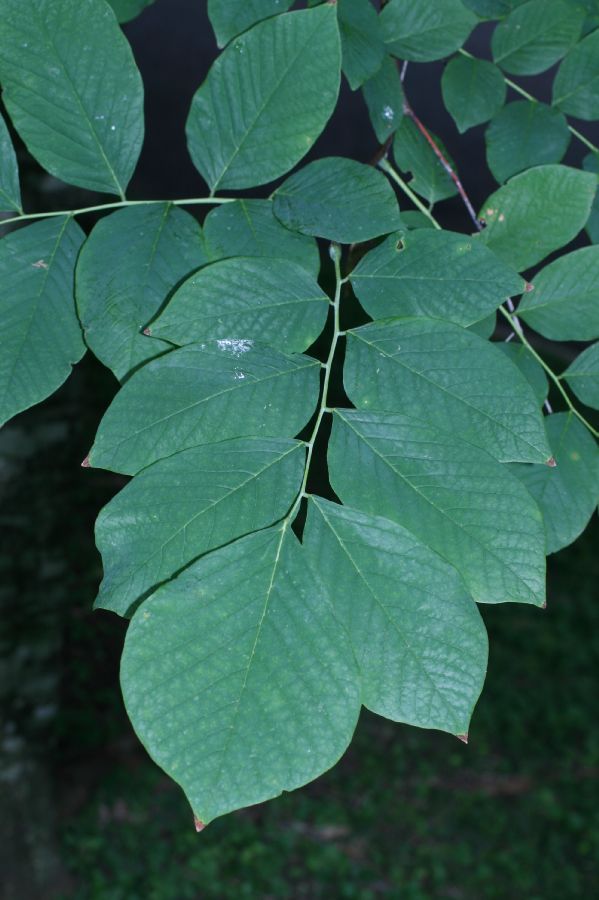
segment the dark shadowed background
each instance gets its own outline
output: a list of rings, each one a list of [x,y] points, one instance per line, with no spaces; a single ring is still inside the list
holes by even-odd
[[[219,820],[197,836],[187,804],[178,788],[149,761],[127,722],[118,691],[118,663],[126,623],[108,612],[90,611],[102,568],[93,543],[93,522],[100,508],[124,482],[118,475],[80,468],[101,415],[117,388],[115,377],[88,355],[53,399],[17,417],[0,434],[0,700],[0,896],[5,900],[70,897],[103,900],[196,900],[211,898],[518,898],[552,900],[592,896],[599,850],[599,731],[596,721],[596,666],[599,648],[597,523],[574,545],[550,559],[548,611],[508,605],[481,609],[490,632],[491,654],[487,685],[473,719],[468,748],[448,735],[404,727],[364,714],[349,752],[335,769],[305,789]],[[191,99],[217,52],[203,0],[160,0],[126,28],[146,86],[147,139],[129,198],[204,196],[206,188],[185,151],[184,124]],[[445,141],[476,209],[496,186],[485,165],[482,126],[460,137],[440,98],[441,63],[409,66],[405,87],[418,116]],[[309,156],[344,155],[367,163],[378,148],[361,97],[344,86],[335,116]],[[27,211],[82,206],[96,198],[44,175],[20,146]],[[456,197],[438,206],[444,226],[467,232],[471,223]],[[552,73],[520,82],[541,99],[548,99]],[[487,57],[489,27],[481,25],[467,47]],[[573,142],[565,162],[580,165],[584,150]],[[599,129],[583,122],[580,129],[597,142]]]

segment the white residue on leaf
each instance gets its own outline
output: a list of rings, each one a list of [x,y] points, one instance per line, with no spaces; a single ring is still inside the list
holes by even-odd
[[[253,340],[241,339],[221,339],[216,341],[218,349],[230,352],[235,356],[240,356],[244,353],[248,352],[253,346]]]
[[[382,111],[382,117],[386,120],[391,122],[394,118],[394,111],[391,106],[385,105]]]

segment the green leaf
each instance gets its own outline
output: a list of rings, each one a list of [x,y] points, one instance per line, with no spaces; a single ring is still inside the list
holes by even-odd
[[[517,366],[532,388],[538,404],[541,408],[548,395],[548,391],[549,387],[546,375],[542,367],[531,354],[525,345],[517,342],[514,340],[508,343],[504,342],[498,342],[494,345],[500,350]]]
[[[288,356],[265,345],[256,345],[250,340],[227,339],[186,346],[152,360],[131,376],[118,393],[102,419],[89,458],[89,465],[132,475],[157,460],[193,446],[249,435],[264,437],[283,437],[296,435],[310,417],[317,402],[320,364],[315,360],[302,355]]]
[[[526,0],[462,0],[463,4],[482,18],[494,19],[498,19],[507,15],[514,9],[528,1]]]
[[[553,86],[553,103],[566,113],[584,120],[591,120],[599,118],[599,30],[595,30],[570,51],[559,67]]]
[[[468,326],[468,330],[477,335],[486,339],[491,338],[495,331],[497,326],[497,315],[495,311],[483,319]]]
[[[2,322],[0,341],[0,425],[19,412],[39,402],[54,392],[70,374],[71,366],[83,356],[85,347],[76,313],[73,292],[74,271],[77,254],[85,236],[75,221],[67,217],[56,217],[29,226],[9,234],[0,241],[0,318]]]
[[[542,103],[524,100],[508,104],[493,118],[486,132],[486,153],[488,166],[497,181],[501,183],[519,172],[537,165],[560,162],[569,146],[571,136],[565,117],[556,110]]]
[[[208,0],[208,15],[216,36],[219,48],[223,47],[234,37],[246,30],[259,21],[284,12],[292,5],[293,0]]]
[[[581,402],[595,409],[599,409],[599,343],[594,343],[583,351],[566,370],[562,376]]]
[[[480,615],[457,572],[405,529],[390,521],[312,496],[303,542],[317,570],[331,587],[331,597],[338,617],[348,630],[362,676],[363,703],[372,711],[388,718],[425,728],[435,728],[457,735],[467,733],[471,714],[484,682],[487,660],[487,635]]]
[[[313,343],[323,330],[329,309],[328,297],[303,267],[280,259],[230,258],[205,267],[185,281],[176,291],[164,310],[151,325],[151,334],[178,345],[211,339],[256,339],[287,352],[301,352]]]
[[[431,220],[422,212],[416,209],[414,210],[410,210],[402,211],[402,224],[410,230],[425,229],[434,229],[435,227]]]
[[[411,119],[404,117],[395,134],[393,145],[393,153],[398,166],[404,172],[412,172],[410,187],[431,204],[455,195],[457,191],[454,183],[442,166],[429,144]],[[451,162],[443,144],[436,136],[432,135],[445,158]]]
[[[269,182],[288,171],[307,153],[331,116],[337,101],[340,77],[340,44],[334,5],[326,4],[313,9],[287,13],[259,23],[228,46],[212,66],[205,81],[193,98],[187,125],[188,146],[193,161],[211,189],[251,187]]]
[[[95,355],[122,381],[143,363],[172,348],[166,342],[149,340],[141,331],[161,308],[175,283],[208,260],[202,245],[199,224],[189,214],[168,204],[157,203],[120,210],[103,219],[96,225],[81,252],[76,271],[76,293],[79,316],[84,330],[86,342]]]
[[[416,3],[411,0],[390,0],[380,15],[384,38],[390,52],[402,59],[425,62],[443,58],[458,50],[464,43],[477,22],[475,16],[458,0],[420,0]]]
[[[155,0],[107,0],[114,10],[119,22],[127,22],[138,16],[145,8],[155,2]]]
[[[441,82],[444,103],[461,133],[472,127],[488,121],[504,104],[507,90],[503,75],[495,65],[488,61],[460,56],[455,56],[448,64],[444,71]]]
[[[350,399],[358,408],[401,412],[430,422],[443,431],[456,434],[502,461],[545,462],[551,455],[538,405],[530,385],[518,369],[494,345],[457,325],[435,319],[395,319],[364,326],[348,332],[344,384]]]
[[[312,162],[289,177],[275,192],[273,209],[276,216],[287,228],[305,234],[314,235],[347,244],[361,242],[395,230],[401,226],[396,195],[386,177],[375,168],[345,158],[329,157]]]
[[[22,213],[18,166],[16,156],[8,130],[3,117],[0,114],[0,211],[14,211]]]
[[[558,258],[541,270],[534,278],[534,290],[524,295],[518,309],[518,313],[526,323],[544,336],[552,340],[588,340],[599,338],[599,307],[597,286],[599,282],[599,247],[592,246],[579,249]]]
[[[552,553],[572,543],[585,528],[599,500],[599,450],[596,443],[587,430],[572,414],[563,412],[546,417],[547,429],[557,467],[516,465],[512,468],[538,503],[544,518],[547,543],[547,553]]]
[[[225,204],[212,210],[205,219],[203,228],[210,259],[215,260],[235,256],[285,259],[303,266],[307,271],[316,276],[320,268],[320,260],[318,248],[314,239],[289,230],[281,225],[272,212],[272,201],[247,199]]]
[[[547,165],[530,169],[515,176],[487,199],[480,214],[487,226],[479,238],[509,264],[522,271],[538,263],[550,253],[566,245],[580,232],[588,218],[598,182],[594,175],[561,165]]]
[[[395,61],[387,55],[378,71],[374,76],[364,83],[362,90],[372,126],[378,141],[383,144],[399,125],[403,116],[404,95],[399,73]]]
[[[333,765],[349,745],[360,707],[359,676],[347,634],[335,617],[323,586],[311,574],[302,548],[289,528],[279,527],[245,537],[206,556],[147,600],[134,616],[127,634],[121,668],[121,682],[126,706],[137,733],[152,757],[184,790],[198,819],[204,824],[229,811],[257,803],[303,785]]]
[[[342,501],[372,515],[381,515],[403,526],[457,569],[475,601],[488,603],[519,602],[540,605],[544,604],[544,527],[540,511],[530,495],[509,469],[478,448],[408,416],[384,412],[336,410],[329,450],[329,470],[332,488]]]
[[[586,224],[586,230],[592,243],[599,243],[599,190],[595,193],[595,197],[589,218]],[[583,163],[583,167],[585,171],[593,172],[599,175],[599,155],[593,152],[585,156]]]
[[[123,195],[137,163],[143,139],[143,85],[129,46],[116,22],[113,12],[104,0],[56,0],[41,3],[36,0],[2,0],[3,21],[0,31],[0,81],[3,87],[3,100],[14,125],[31,153],[47,171],[66,182],[96,191]]]
[[[142,471],[101,511],[96,524],[96,542],[103,559],[104,576],[95,605],[126,616],[131,614],[134,605],[201,555],[244,534],[267,527],[286,514],[299,490],[304,468],[305,450],[303,443],[286,439],[243,438],[200,447],[193,447],[157,462]]]
[[[385,54],[385,47],[379,17],[369,0],[337,0],[338,16],[342,53],[342,68],[352,90],[355,90],[376,73],[382,65]]]
[[[422,316],[445,319],[465,326],[481,320],[498,308],[506,296],[522,293],[525,283],[511,268],[500,260],[479,241],[457,233],[427,229],[420,229],[392,236],[365,255],[350,276],[351,284],[361,304],[371,317],[375,319],[397,316]]]
[[[561,0],[531,0],[513,11],[494,31],[491,42],[493,58],[507,72],[517,75],[532,75],[546,70],[561,58],[579,39],[584,19],[584,12]]]

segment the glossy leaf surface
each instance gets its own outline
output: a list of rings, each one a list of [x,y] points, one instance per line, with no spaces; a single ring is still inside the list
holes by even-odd
[[[337,0],[338,16],[342,53],[342,69],[353,91],[378,72],[386,53],[379,17],[371,3],[363,0]]]
[[[493,118],[486,132],[487,163],[496,180],[501,183],[517,173],[534,166],[560,162],[568,147],[571,137],[565,117],[556,110],[544,104],[525,100],[508,104]]]
[[[19,214],[22,210],[18,168],[16,156],[4,118],[0,114],[0,211],[14,210]]]
[[[580,354],[569,366],[563,376],[564,379],[580,401],[589,406],[599,410],[599,343],[594,343]]]
[[[208,15],[217,39],[218,46],[222,47],[237,35],[246,30],[259,21],[286,11],[292,4],[293,0],[208,0]]]
[[[553,85],[553,102],[565,113],[586,120],[599,119],[599,31],[595,30],[574,47],[560,66]]]
[[[531,75],[544,71],[565,55],[569,48],[575,44],[581,33],[584,17],[582,10],[571,3],[560,0],[530,0],[512,11],[505,21],[501,22],[493,33],[492,42],[493,59],[507,72],[517,75]]]
[[[370,120],[377,138],[382,145],[396,129],[403,118],[403,111],[404,95],[399,73],[394,59],[387,55],[377,73],[364,84],[362,89],[365,102],[368,109]]]

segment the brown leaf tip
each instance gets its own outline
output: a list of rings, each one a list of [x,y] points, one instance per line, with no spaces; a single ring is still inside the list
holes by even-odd
[[[456,735],[457,738],[465,744],[468,744],[468,733],[463,733],[465,734],[460,734]]]
[[[196,832],[200,832],[203,831],[206,826],[207,825],[196,816],[194,816],[194,823]]]
[[[547,608],[547,604],[546,599],[541,605],[540,609],[546,610]]]
[[[82,462],[80,467],[87,468],[91,467],[90,459],[88,454]]]
[[[553,467],[557,467],[557,463],[554,457],[552,456],[546,461],[546,465],[553,468]]]
[[[143,334],[147,336],[151,336],[151,330],[149,327],[145,327],[142,331]]]
[[[531,282],[526,282],[525,285],[524,291],[528,293],[534,290],[534,286]]]

